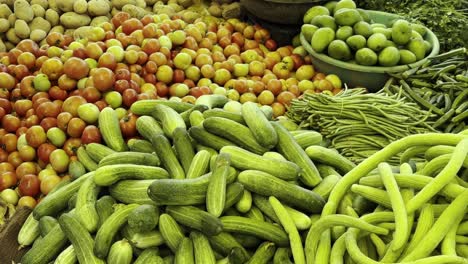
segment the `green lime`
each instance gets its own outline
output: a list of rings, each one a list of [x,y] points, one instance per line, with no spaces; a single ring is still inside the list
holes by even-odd
[[[363,20],[359,12],[355,9],[346,8],[342,8],[336,11],[335,10],[334,16],[336,24],[343,26],[352,26],[356,23]]]
[[[346,42],[351,49],[356,51],[357,50],[364,48],[366,45],[366,39],[361,35],[353,35],[346,39]]]
[[[384,34],[387,39],[391,39],[392,35],[392,29],[389,28],[375,27],[373,28],[372,29],[372,33],[380,33]]]
[[[377,63],[378,57],[376,53],[372,50],[368,48],[363,48],[361,49],[360,49],[356,52],[355,57],[356,63],[361,65],[370,66],[374,65]]]
[[[367,46],[371,49],[377,52],[381,51],[385,46],[387,39],[384,34],[380,33],[373,33],[367,40]]]
[[[410,39],[412,35],[412,29],[410,23],[407,21],[402,19],[398,19],[393,23],[392,28],[392,39],[396,44],[401,45],[405,45]]]
[[[333,40],[328,46],[328,55],[333,58],[340,60],[344,60],[345,61],[350,59],[351,57],[351,52],[349,47],[348,46],[344,41],[340,40]]]
[[[349,26],[340,26],[336,32],[336,38],[341,40],[345,40],[351,36],[353,35],[353,28]]]
[[[320,27],[328,27],[334,30],[336,30],[337,26],[334,18],[328,15],[317,15],[319,16],[315,16],[311,21],[310,24]]]
[[[310,8],[305,14],[303,18],[304,25],[310,23],[315,16],[322,15],[330,15],[330,14],[329,10],[326,7],[318,5]]]
[[[342,0],[338,2],[337,2],[334,9],[335,12],[339,10],[340,9],[347,8],[352,9],[356,9],[356,3],[352,0]]]
[[[322,28],[320,28],[313,34],[311,44],[312,47],[315,51],[320,53],[324,51],[330,43],[330,42],[334,40],[335,36],[335,31],[330,28],[326,27]]]
[[[317,26],[309,24],[303,24],[301,28],[301,32],[304,36],[306,40],[310,42],[312,38],[313,35],[318,28]]]
[[[400,54],[399,50],[395,47],[390,46],[385,48],[379,53],[378,60],[380,65],[388,67],[397,65],[400,60]]]
[[[420,24],[412,23],[411,26],[412,30],[416,31],[417,32],[423,37],[424,37],[427,31],[425,27],[424,26]]]
[[[357,8],[358,11],[365,22],[371,23],[372,19],[370,17],[367,11],[363,9],[359,8]]]
[[[370,24],[364,21],[360,21],[356,23],[355,23],[353,27],[354,33],[358,35],[361,35],[367,38],[373,34],[372,27],[371,29]]]
[[[423,39],[413,39],[409,41],[409,42],[406,46],[406,48],[415,54],[417,60],[420,60],[424,58],[426,53],[426,45]]]
[[[400,54],[400,59],[399,64],[405,65],[408,64],[413,63],[417,61],[416,58],[415,54],[408,50],[404,49],[401,49],[399,50]]]
[[[337,1],[331,1],[327,2],[324,6],[325,7],[329,10],[330,14],[333,14],[334,12],[335,7],[337,3]]]
[[[423,36],[422,38],[421,34],[414,30],[412,30],[411,35],[411,39],[423,39]]]

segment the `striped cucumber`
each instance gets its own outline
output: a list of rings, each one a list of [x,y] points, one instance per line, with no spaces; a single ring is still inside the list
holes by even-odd
[[[170,248],[173,253],[176,253],[180,243],[184,237],[184,234],[182,229],[173,217],[168,214],[165,213],[160,215],[159,222],[159,230],[163,237],[166,242],[166,245]]]
[[[98,230],[95,237],[94,250],[94,254],[100,258],[104,259],[108,254],[112,241],[119,230],[127,221],[127,218],[131,211],[135,209],[139,205],[135,204],[131,204],[127,205],[123,205],[115,210],[115,211],[102,225]]]
[[[75,206],[75,215],[77,220],[85,227],[87,231],[91,233],[95,232],[98,226],[99,221],[99,217],[98,213],[96,209],[96,203],[98,195],[101,189],[101,187],[95,184],[94,177],[89,177],[81,186],[78,191],[77,198]]]
[[[209,213],[217,217],[221,215],[224,209],[226,198],[226,178],[229,173],[230,163],[230,155],[221,153],[216,158],[214,170],[213,169],[211,179],[208,185],[206,197],[206,208]]]
[[[60,253],[57,257],[54,262],[54,264],[74,264],[78,262],[77,258],[73,245],[70,245]]]
[[[222,231],[223,227],[221,221],[217,217],[202,210],[196,207],[192,206],[166,206],[166,212],[171,216],[179,223],[183,225],[199,231],[206,235],[210,236],[218,234]]]
[[[76,152],[78,160],[79,161],[81,162],[86,169],[88,171],[92,171],[96,170],[98,166],[96,162],[90,157],[84,146],[80,146]]]
[[[179,127],[174,130],[173,135],[173,143],[175,150],[176,154],[186,174],[187,174],[190,166],[195,155],[195,151],[190,137],[186,128]]]
[[[276,131],[278,135],[278,141],[277,148],[281,154],[283,154],[288,160],[293,162],[300,166],[302,170],[300,174],[300,179],[306,186],[312,187],[318,184],[322,179],[313,161],[309,158],[307,154],[295,140],[291,133],[285,128],[277,122],[271,122]]]
[[[160,122],[165,135],[169,138],[173,138],[173,133],[175,129],[179,127],[186,128],[185,122],[181,115],[173,109],[167,106],[160,104],[155,105],[152,113],[151,114],[154,118]]]
[[[231,141],[227,139],[209,132],[202,126],[192,126],[189,130],[189,132],[190,136],[194,139],[200,144],[214,149],[219,151],[222,147],[227,146],[234,146],[235,144]]]
[[[129,264],[132,262],[133,256],[133,251],[132,247],[129,242],[124,239],[114,242],[111,247],[109,253],[107,257],[107,263],[118,264]]]
[[[155,139],[153,138],[157,136],[157,135],[164,134],[163,130],[158,122],[151,116],[139,116],[136,122],[136,128],[140,135],[144,138],[152,143],[153,143]]]
[[[127,204],[133,204],[131,203],[140,204],[154,204],[153,200],[148,196],[148,188],[155,180],[122,180],[114,184],[109,187],[109,191],[110,195],[118,201]]]
[[[105,221],[114,211],[114,205],[116,204],[116,200],[111,196],[109,195],[105,195],[98,199],[95,204],[96,210],[98,214],[99,218],[98,225],[98,229]]]
[[[185,179],[185,172],[181,164],[177,158],[174,151],[168,138],[163,135],[158,135],[153,138],[152,144],[155,148],[156,153],[161,160],[161,164],[166,168],[169,174],[170,178],[179,179]]]
[[[206,150],[199,150],[194,156],[187,172],[186,177],[188,179],[192,179],[197,178],[203,175],[208,172],[208,170],[210,162],[211,154]]]
[[[245,102],[241,108],[242,115],[248,127],[257,141],[261,145],[266,148],[270,149],[277,145],[278,139],[277,133],[261,109],[257,105],[256,103],[250,102]]]
[[[179,102],[170,100],[156,99],[158,100],[150,99],[146,99],[144,100],[139,100],[135,102],[131,105],[130,109],[134,114],[141,115],[149,115],[154,111],[154,107],[157,105],[164,105],[170,107],[176,111],[176,112],[181,113],[188,110],[193,107],[193,104],[183,102]]]
[[[163,264],[163,261],[159,254],[158,248],[149,248],[144,250],[143,250],[135,261],[134,264],[150,264],[148,263],[155,264]]]
[[[60,227],[66,235],[66,236],[73,246],[76,255],[79,263],[90,264],[103,264],[106,262],[100,259],[93,253],[94,241],[89,232],[85,228],[74,216],[67,213],[68,214],[63,214],[59,217],[59,221]]]
[[[191,239],[186,237],[184,237],[179,244],[178,248],[175,254],[174,264],[193,264],[195,263],[194,254],[193,244]]]
[[[198,264],[215,264],[216,260],[215,255],[206,236],[201,233],[197,231],[193,231],[190,233],[190,237],[193,243],[194,251],[195,263]]]
[[[137,180],[160,179],[168,178],[169,176],[168,172],[164,169],[159,167],[142,165],[128,164],[115,164],[113,165],[106,165],[98,168],[95,172],[94,181],[97,185],[102,186],[107,186],[111,185],[116,182],[122,180],[132,179]]]
[[[36,238],[40,235],[39,222],[39,221],[34,218],[33,213],[30,213],[23,224],[20,229],[17,237],[17,241],[20,246],[20,247],[24,247],[32,245]]]
[[[98,121],[99,129],[101,133],[103,139],[107,146],[116,151],[124,151],[128,149],[123,137],[122,133],[120,129],[119,122],[116,111],[110,107],[106,107],[100,111]]]
[[[97,143],[90,143],[85,145],[85,147],[86,151],[91,158],[97,163],[99,163],[101,159],[102,159],[108,155],[115,153],[116,151],[105,145]]]
[[[154,154],[154,150],[153,146],[149,140],[130,138],[127,143],[129,147],[129,150],[133,152],[150,153]]]
[[[155,154],[148,153],[126,151],[124,152],[117,152],[109,155],[102,159],[98,164],[99,168],[107,165],[126,164],[153,166],[155,167],[160,165],[160,160]]]

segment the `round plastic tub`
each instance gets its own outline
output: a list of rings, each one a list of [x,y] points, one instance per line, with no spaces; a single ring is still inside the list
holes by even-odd
[[[317,70],[326,74],[335,74],[339,76],[343,83],[346,83],[349,88],[360,87],[368,88],[368,91],[375,92],[381,89],[390,77],[387,73],[396,73],[405,71],[411,68],[417,67],[425,63],[429,57],[437,55],[439,52],[439,42],[435,34],[430,29],[426,28],[425,40],[432,44],[432,51],[423,59],[412,64],[389,67],[375,66],[365,66],[346,62],[334,59],[325,54],[315,52],[308,41],[301,35],[300,37],[302,45],[313,58],[312,63]],[[367,10],[368,14],[375,23],[381,23],[389,26],[393,20],[394,20],[400,17],[394,14],[377,11]]]

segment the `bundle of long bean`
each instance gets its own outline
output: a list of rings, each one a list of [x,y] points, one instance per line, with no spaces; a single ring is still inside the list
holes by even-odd
[[[310,128],[318,131],[326,138],[330,140],[331,146],[354,162],[359,162],[380,150],[391,142],[412,134],[426,133],[435,130],[424,121],[433,114],[420,108],[414,102],[407,102],[405,98],[401,98],[397,95],[388,95],[384,93],[366,93],[365,89],[358,88],[345,90],[334,96],[323,94],[306,94],[301,98],[293,101],[286,115],[303,128]],[[397,163],[400,162],[396,157],[392,162]]]
[[[411,69],[401,74],[392,75],[394,79],[391,79],[383,89],[389,95],[399,94],[413,101],[419,105],[424,109],[431,110],[435,115],[428,120],[432,124],[433,128],[446,132],[451,132],[456,133],[463,130],[467,127],[468,117],[468,51],[464,48],[460,48],[431,58],[427,63],[417,68]]]

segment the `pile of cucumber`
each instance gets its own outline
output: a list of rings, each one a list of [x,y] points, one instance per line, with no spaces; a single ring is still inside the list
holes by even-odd
[[[21,260],[22,264],[41,263],[317,263],[345,263],[351,259],[356,263],[373,263],[382,257],[395,262],[406,254],[405,260],[414,261],[428,257],[443,238],[447,237],[440,260],[464,263],[458,255],[467,253],[466,237],[468,230],[464,212],[468,204],[466,157],[468,149],[468,135],[431,134],[411,136],[396,142],[357,166],[327,146],[318,132],[296,129],[283,121],[273,120],[271,114],[252,103],[244,103],[238,113],[222,110],[228,99],[220,95],[203,95],[195,105],[167,100],[140,100],[131,105],[132,112],[139,115],[136,125],[141,138],[124,141],[119,129],[115,111],[109,107],[100,113],[99,125],[105,144],[92,143],[80,148],[77,159],[70,168],[71,181],[61,183],[38,204],[19,232],[18,241],[22,246],[30,248]],[[432,160],[426,164],[414,164],[411,157],[430,150],[427,145],[444,145],[444,152],[432,150]],[[382,162],[409,147],[401,168],[391,167]],[[409,242],[416,253],[402,251]],[[447,227],[440,227],[439,218],[448,222]],[[428,238],[429,234],[437,234],[437,239]],[[410,211],[403,210],[410,205]]]

